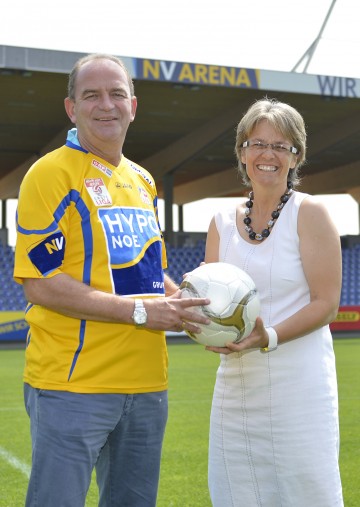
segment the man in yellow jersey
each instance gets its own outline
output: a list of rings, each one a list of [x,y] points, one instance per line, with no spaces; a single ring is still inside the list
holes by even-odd
[[[157,194],[153,178],[145,169],[124,157],[122,149],[128,127],[135,117],[137,102],[131,77],[121,61],[110,55],[95,54],[82,58],[75,65],[69,77],[68,96],[65,100],[65,110],[76,128],[70,130],[65,145],[41,158],[30,168],[21,185],[17,218],[17,237],[14,277],[23,286],[28,303],[26,317],[29,324],[24,375],[26,408],[31,420],[32,448],[32,469],[26,501],[26,507],[84,507],[93,468],[96,467],[101,506],[155,507],[158,485],[161,449],[167,417],[167,351],[164,331],[186,329],[199,333],[196,323],[208,323],[208,319],[190,308],[210,303],[205,299],[180,299],[178,288],[162,271],[166,266],[166,254],[157,214]]]

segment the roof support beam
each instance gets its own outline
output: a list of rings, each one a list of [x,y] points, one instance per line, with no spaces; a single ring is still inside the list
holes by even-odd
[[[243,185],[240,175],[233,169],[229,169],[220,173],[196,180],[190,183],[179,185],[174,188],[174,203],[180,205],[210,197],[225,197],[230,195],[234,196],[236,195],[243,196],[247,194],[247,188]],[[358,176],[360,172],[360,160],[357,162],[319,173],[306,175],[303,180],[299,188],[300,191],[309,193],[315,195],[324,193],[324,180],[326,180],[326,194],[349,193],[360,203],[360,187],[356,187],[358,190],[358,194],[352,192],[353,186],[353,182],[358,180]]]
[[[240,196],[246,194],[247,188],[242,184],[241,177],[237,171],[232,168],[222,172],[207,176],[207,177],[198,179],[190,183],[179,185],[174,188],[174,203],[179,205],[188,203],[210,197],[224,197],[229,196],[229,194]]]
[[[240,196],[246,193],[246,188],[242,183],[241,178],[234,169],[229,169],[219,173],[195,180],[189,183],[175,186],[174,191],[174,203],[179,204],[184,204],[208,197],[217,197],[237,194]],[[335,142],[339,142],[360,131],[360,118],[358,114],[354,116],[312,135],[310,141],[309,155],[314,156],[318,153],[322,152],[331,147]],[[344,174],[341,173],[354,165],[352,164],[337,168],[314,175],[306,171],[306,165],[303,171],[305,175],[301,189],[306,187],[308,192],[313,194],[315,193],[319,194],[324,193],[324,178],[326,178],[327,185],[332,185],[331,190],[327,188],[325,193],[338,193],[343,191],[347,192],[351,187],[350,174],[357,178],[360,170],[360,160],[354,172],[347,174],[345,190],[340,190]],[[334,187],[331,182],[340,174],[341,177]],[[331,175],[328,181],[327,174]],[[158,194],[162,196],[161,189]],[[317,184],[322,181],[322,185]],[[311,188],[316,188],[316,191]]]
[[[359,181],[360,165],[360,159],[359,161],[316,174],[308,175],[304,178],[300,188],[301,191],[313,194],[324,194],[324,180],[326,180],[326,194],[347,193],[351,193],[351,189],[354,188],[354,181]]]
[[[315,156],[316,154],[326,150],[336,143],[341,141],[354,134],[360,132],[360,115],[358,112],[356,115],[346,118],[344,121],[333,124],[327,128],[312,134],[309,140],[308,156]]]
[[[237,124],[244,111],[245,107],[241,102],[238,107],[234,108],[215,118],[189,133],[177,141],[149,157],[141,161],[140,164],[148,169],[156,180],[160,180],[166,173],[175,172],[181,165],[201,151],[220,137],[227,131]]]
[[[28,169],[41,157],[47,153],[63,145],[64,144],[69,127],[68,126],[60,132],[45,146],[44,146],[39,155],[30,157],[29,159],[7,175],[0,179],[1,199],[17,198],[19,191],[20,185]]]

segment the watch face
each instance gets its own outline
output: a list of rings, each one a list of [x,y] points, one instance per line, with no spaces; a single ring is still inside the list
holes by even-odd
[[[144,306],[142,300],[136,300],[135,303],[135,307],[133,315],[133,319],[135,324],[140,326],[146,324],[147,320],[147,314]]]
[[[147,319],[147,315],[145,311],[137,310],[134,315],[134,320],[136,324],[140,325],[145,324]]]

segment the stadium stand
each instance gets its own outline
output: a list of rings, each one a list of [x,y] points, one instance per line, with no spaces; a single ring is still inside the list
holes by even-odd
[[[0,311],[17,311],[24,310],[26,305],[22,287],[13,280],[14,251],[9,245],[3,245],[0,241]]]
[[[348,305],[359,305],[360,301],[360,245],[357,244],[349,248],[342,248],[342,258],[343,274],[341,299],[340,304],[341,306]]]
[[[15,283],[13,279],[14,250],[9,245],[3,245],[0,241],[0,311],[21,311],[25,309],[26,303],[22,288],[19,284]],[[345,306],[360,305],[360,244],[354,244],[347,247],[343,245],[342,250],[343,281],[340,305]],[[183,274],[196,268],[204,260],[205,241],[198,241],[195,245],[191,246],[176,247],[167,245],[168,268],[167,272],[170,277],[179,284],[181,283]]]
[[[180,284],[184,273],[191,271],[197,267],[204,259],[205,245],[205,241],[199,241],[193,246],[174,247],[167,244],[167,250],[168,268],[167,273],[176,283]]]

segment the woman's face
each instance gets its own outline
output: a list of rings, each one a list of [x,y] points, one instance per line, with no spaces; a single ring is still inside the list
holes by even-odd
[[[242,149],[241,154],[241,161],[246,167],[247,174],[252,183],[258,183],[266,185],[285,185],[288,177],[289,169],[295,168],[297,155],[290,152],[291,142],[287,139],[266,120],[264,120],[258,123],[247,140],[250,145]]]

